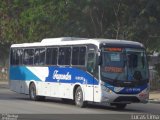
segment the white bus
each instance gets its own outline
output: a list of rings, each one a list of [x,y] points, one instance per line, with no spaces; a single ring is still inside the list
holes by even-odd
[[[16,92],[20,93],[29,94],[31,100],[44,100],[47,96],[51,97],[55,97],[64,99],[69,99],[74,100],[76,105],[80,107],[86,106],[88,101],[92,102],[105,103],[109,104],[118,108],[125,108],[127,104],[134,103],[147,103],[149,95],[149,79],[148,66],[146,56],[145,48],[141,43],[130,41],[121,40],[105,39],[89,39],[81,38],[64,37],[60,38],[54,38],[44,39],[40,42],[34,43],[12,44],[10,50],[10,58],[9,77],[10,89]]]

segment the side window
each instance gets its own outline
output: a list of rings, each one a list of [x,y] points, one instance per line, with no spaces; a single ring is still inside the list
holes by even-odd
[[[40,50],[39,48],[39,65],[44,65],[45,63],[45,48],[41,48]]]
[[[60,65],[64,65],[65,57],[65,48],[59,48],[59,52],[58,63]]]
[[[21,49],[12,49],[11,52],[11,61],[10,59],[11,65],[21,65],[22,64],[22,60],[23,50]]]
[[[59,53],[58,64],[61,65],[70,65],[71,53],[71,48],[67,47],[61,47],[63,48],[59,48]]]
[[[73,47],[72,52],[72,65],[78,65],[79,61],[79,47]]]
[[[87,66],[87,68],[88,72],[93,73],[94,72],[95,64],[95,54],[93,53],[88,53]]]
[[[17,62],[16,57],[16,51],[18,50],[14,49],[11,49],[11,62],[10,60],[11,64],[12,65],[16,65],[16,60]]]
[[[95,76],[98,80],[98,65],[96,64],[96,60],[97,58],[95,57],[98,57],[95,52],[91,51],[93,52],[88,53],[87,64],[87,71],[93,75],[94,75],[94,78]]]
[[[52,51],[52,65],[57,65],[57,60],[58,52],[58,48],[53,48]]]
[[[34,65],[38,65],[39,63],[39,49],[35,49],[34,61]]]
[[[86,51],[86,47],[80,47],[79,60],[79,65],[85,65],[85,59]]]
[[[51,65],[52,64],[52,60],[53,56],[52,51],[54,49],[50,48],[47,48],[46,53],[46,63],[47,65]]]
[[[65,65],[70,65],[71,57],[71,48],[66,48],[65,51]]]
[[[46,55],[46,64],[49,65],[57,65],[57,57],[58,49],[56,48],[47,48]]]
[[[34,55],[34,49],[25,49],[24,51],[23,64],[28,65],[33,65]]]
[[[72,65],[85,65],[85,59],[86,51],[86,47],[73,47],[72,52]]]
[[[23,50],[22,49],[18,49],[17,51],[17,55],[16,55],[18,60],[18,64],[21,65],[22,65],[23,52]]]
[[[35,49],[34,62],[35,65],[44,65],[45,61],[45,48],[37,48],[39,49]]]

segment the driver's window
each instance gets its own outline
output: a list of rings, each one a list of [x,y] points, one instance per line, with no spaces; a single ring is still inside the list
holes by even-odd
[[[95,65],[95,53],[88,53],[87,66],[87,71],[92,74],[94,73]]]

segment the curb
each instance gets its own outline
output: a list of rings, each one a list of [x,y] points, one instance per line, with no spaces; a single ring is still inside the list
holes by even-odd
[[[149,103],[153,103],[160,104],[160,99],[151,99],[150,98]]]
[[[0,81],[0,84],[8,84],[10,82],[6,81]]]
[[[0,81],[0,88],[9,88],[8,82],[5,81],[5,82]]]

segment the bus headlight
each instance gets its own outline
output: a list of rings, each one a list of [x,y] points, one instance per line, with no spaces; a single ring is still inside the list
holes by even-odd
[[[111,92],[113,91],[108,88],[104,86],[103,87],[103,91],[107,92],[108,93],[113,93]]]
[[[106,90],[105,91],[109,93],[112,93],[112,89],[111,91],[110,89],[106,87]]]
[[[108,93],[112,93],[113,91],[110,89],[106,87],[104,82],[101,83],[102,86],[102,90]]]

